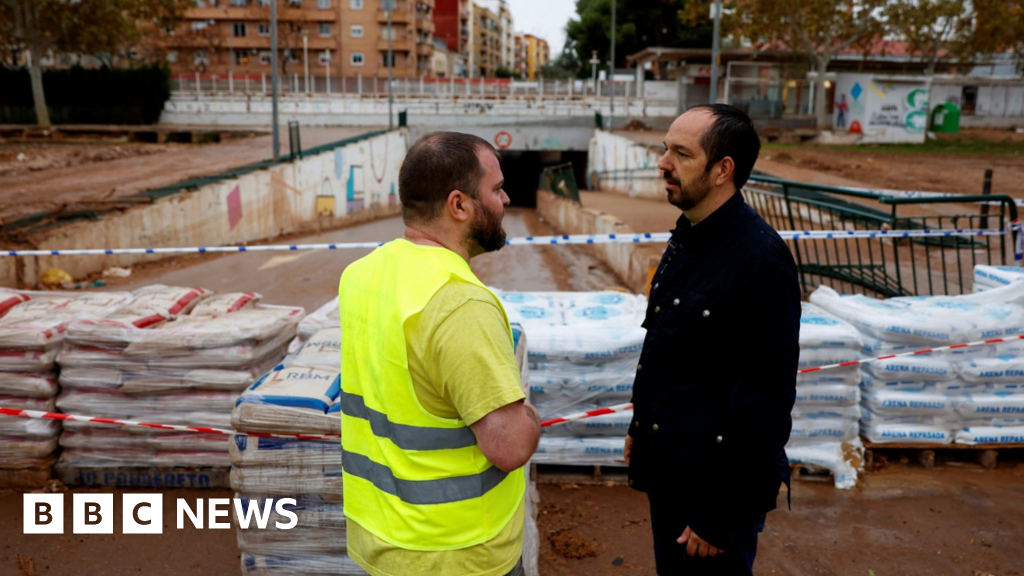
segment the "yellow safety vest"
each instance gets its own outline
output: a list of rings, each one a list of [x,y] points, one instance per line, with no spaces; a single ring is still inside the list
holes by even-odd
[[[404,325],[406,319],[423,310],[436,292],[453,278],[485,288],[461,257],[446,249],[420,246],[399,238],[346,267],[339,284],[339,300],[342,337],[341,370],[341,423],[345,515],[379,538],[403,549],[433,551],[461,549],[490,541],[508,524],[525,494],[525,476],[522,469],[507,474],[487,460],[466,422],[432,415],[418,402],[409,370]]]

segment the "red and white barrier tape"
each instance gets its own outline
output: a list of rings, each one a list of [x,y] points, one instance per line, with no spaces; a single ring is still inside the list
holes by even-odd
[[[0,415],[4,415],[35,419],[41,419],[87,423],[152,429],[157,430],[199,433],[228,435],[242,434],[232,430],[195,426],[159,424],[79,415],[0,407]],[[250,432],[244,434],[252,437],[332,441],[340,441],[340,435],[275,434]]]
[[[864,359],[804,369],[797,372],[798,375],[845,367],[855,366],[869,362],[892,359],[893,358],[906,357],[973,347],[1003,343],[1021,340],[1024,340],[1024,334],[1005,338],[998,338],[919,350]]]
[[[229,435],[240,434],[256,437],[327,441],[340,441],[340,435],[285,434],[259,433],[245,433],[222,429],[194,426],[159,424],[116,419],[0,407],[0,415],[4,415],[27,418],[77,422],[172,431]],[[798,375],[840,368],[856,366],[869,362],[934,353],[966,348],[1024,340],[1024,334],[1010,337],[998,338],[919,350],[804,369],[797,372]],[[543,427],[631,410],[634,404],[628,403],[568,415],[540,422]]]

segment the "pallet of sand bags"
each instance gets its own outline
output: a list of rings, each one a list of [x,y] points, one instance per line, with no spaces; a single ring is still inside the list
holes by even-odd
[[[536,452],[531,459],[532,463],[543,464],[613,465],[624,466],[624,437],[564,438],[543,435],[540,439]]]
[[[195,315],[202,305],[201,303],[192,314],[180,316],[151,330],[140,330],[125,348],[125,356],[148,356],[246,345],[250,346],[276,338],[283,337],[290,341],[294,336],[303,314],[303,308],[280,306],[258,305],[217,316],[207,316]]]
[[[995,266],[978,264],[974,266],[973,275],[973,291],[977,293],[1004,286],[1023,280],[1024,280],[1024,269],[1019,266]]]
[[[621,439],[627,435],[633,416],[632,411],[624,411],[562,423],[545,429],[543,435],[549,437],[590,438],[597,437],[613,437]],[[582,406],[573,412],[589,410],[598,406]]]
[[[244,551],[241,556],[241,566],[243,576],[366,576],[365,572],[349,557],[341,554],[335,555],[304,555],[284,556],[253,554]]]
[[[123,448],[143,448],[155,451],[188,451],[211,452],[228,452],[230,436],[223,434],[214,434],[140,429],[140,432],[114,428],[93,428],[82,430],[67,430],[61,435],[60,444],[64,448],[77,449],[117,450]]]
[[[221,412],[226,416],[232,409],[237,395],[229,391],[196,391],[181,393],[145,396],[126,395],[115,391],[91,389],[69,389],[61,392],[57,399],[57,405],[63,412],[117,418],[138,414],[175,414],[185,418],[190,414],[210,411]]]
[[[347,550],[347,528],[334,528],[312,527],[304,525],[299,521],[292,529],[278,529],[275,522],[270,521],[266,529],[238,529],[236,533],[239,550],[243,552],[276,556],[281,555],[297,555],[345,554]],[[254,524],[250,515],[250,527]],[[280,520],[284,524],[288,524],[288,520]]]
[[[338,372],[296,365],[286,367],[281,365],[271,371],[247,389],[238,399],[232,414],[232,422],[235,430],[251,432],[322,434],[340,434],[340,414],[334,409],[340,396],[340,377]]]
[[[828,442],[851,442],[859,437],[859,418],[823,417],[793,417],[792,426],[787,446]]]
[[[262,466],[233,467],[231,471],[231,486],[235,491],[253,495],[287,497],[297,494],[316,495],[329,502],[342,502],[342,470],[340,466],[285,466],[270,465]]]
[[[206,468],[191,466],[176,467],[140,466],[130,466],[126,467],[114,465],[84,466],[69,465],[65,453],[54,467],[54,474],[60,481],[69,486],[99,486],[111,488],[152,489],[170,489],[223,488],[229,487],[229,470],[225,467]]]
[[[125,292],[101,292],[81,294],[61,292],[24,292],[32,298],[10,308],[0,319],[0,349],[20,349],[37,350],[46,349],[58,344],[63,340],[67,326],[75,319],[99,317],[112,311],[130,301],[131,295]]]
[[[340,467],[342,455],[341,442],[337,439],[327,441],[284,438],[264,438],[239,434],[235,434],[229,443],[229,449],[232,465],[244,467],[249,466],[299,466]]]
[[[127,354],[125,347],[72,343],[65,343],[56,360],[62,367],[85,368],[111,368],[129,370],[178,370],[194,368],[245,369],[271,357],[284,358],[291,335],[284,332],[263,341],[251,341],[232,346],[203,349],[188,349],[170,350],[165,353],[142,356]]]
[[[7,395],[43,399],[55,396],[58,390],[56,372],[10,372],[0,371],[0,395]]]
[[[341,327],[322,329],[310,336],[303,344],[299,346],[291,362],[292,365],[299,365],[317,368],[336,372],[340,372],[341,342]]]
[[[280,358],[271,356],[250,367],[237,369],[197,368],[175,370],[171,369],[153,369],[143,366],[130,370],[111,368],[64,368],[60,374],[60,385],[65,389],[95,389],[116,391],[128,395],[153,395],[196,390],[222,390],[240,392],[248,387],[268,371],[278,364]],[[3,383],[3,373],[0,373],[0,383]]]
[[[298,518],[297,527],[320,528],[335,531],[345,531],[347,527],[347,519],[344,513],[344,507],[342,502],[324,500],[321,496],[312,494],[281,496],[261,496],[236,493],[235,498],[239,499],[242,506],[248,509],[250,501],[261,510],[270,509],[269,524],[274,526],[277,522],[288,523],[290,518],[279,514],[275,504],[281,498],[292,498],[296,503],[284,507]],[[233,516],[234,525],[239,529],[238,518]]]

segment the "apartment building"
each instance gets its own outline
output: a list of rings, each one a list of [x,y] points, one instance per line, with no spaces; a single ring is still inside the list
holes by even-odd
[[[523,34],[523,44],[525,48],[525,66],[526,78],[530,80],[536,79],[540,72],[541,68],[549,64],[550,60],[550,53],[548,43],[543,39],[531,34]]]
[[[512,13],[509,9],[507,0],[476,0],[478,4],[489,10],[496,16],[497,30],[500,42],[498,56],[499,66],[512,70],[514,63],[514,30]]]
[[[286,77],[305,76],[307,65],[311,77],[387,76],[387,49],[390,36],[395,78],[408,78],[433,75],[434,0],[394,0],[390,31],[387,25],[387,13],[381,9],[383,0],[196,0],[196,6],[187,10],[179,28],[161,38],[173,73],[235,74],[258,74],[270,72],[270,1],[277,1],[279,70]]]

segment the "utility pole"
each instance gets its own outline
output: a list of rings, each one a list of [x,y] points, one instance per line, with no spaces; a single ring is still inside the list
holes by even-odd
[[[712,6],[712,15],[714,23],[713,32],[712,61],[710,91],[709,98],[711,104],[717,102],[717,91],[719,79],[720,41],[720,32],[722,7],[721,0],[715,0]]]
[[[597,51],[593,49],[592,54],[592,58],[588,61],[592,66],[592,85],[595,95],[597,92],[597,65],[601,62],[597,56]]]
[[[279,113],[278,101],[279,95],[278,47],[277,4],[277,0],[270,0],[270,9],[271,45],[272,89],[272,142],[273,158],[275,161],[279,160],[280,154]]]
[[[388,84],[387,88],[388,98],[388,120],[389,130],[393,130],[393,95],[392,91],[393,75],[393,60],[392,39],[393,35],[392,20],[392,11],[395,7],[395,0],[383,0],[382,4],[386,12],[387,18],[387,60]]]
[[[305,79],[304,80],[304,87],[307,94],[310,93],[309,80],[310,82],[309,70],[308,47],[308,30],[303,28],[302,36],[303,40],[304,70]]]
[[[612,0],[611,25],[611,45],[609,67],[609,83],[610,111],[607,123],[607,129],[611,130],[612,126],[612,122],[614,115],[614,99],[615,83],[614,84],[616,28],[616,0]]]

